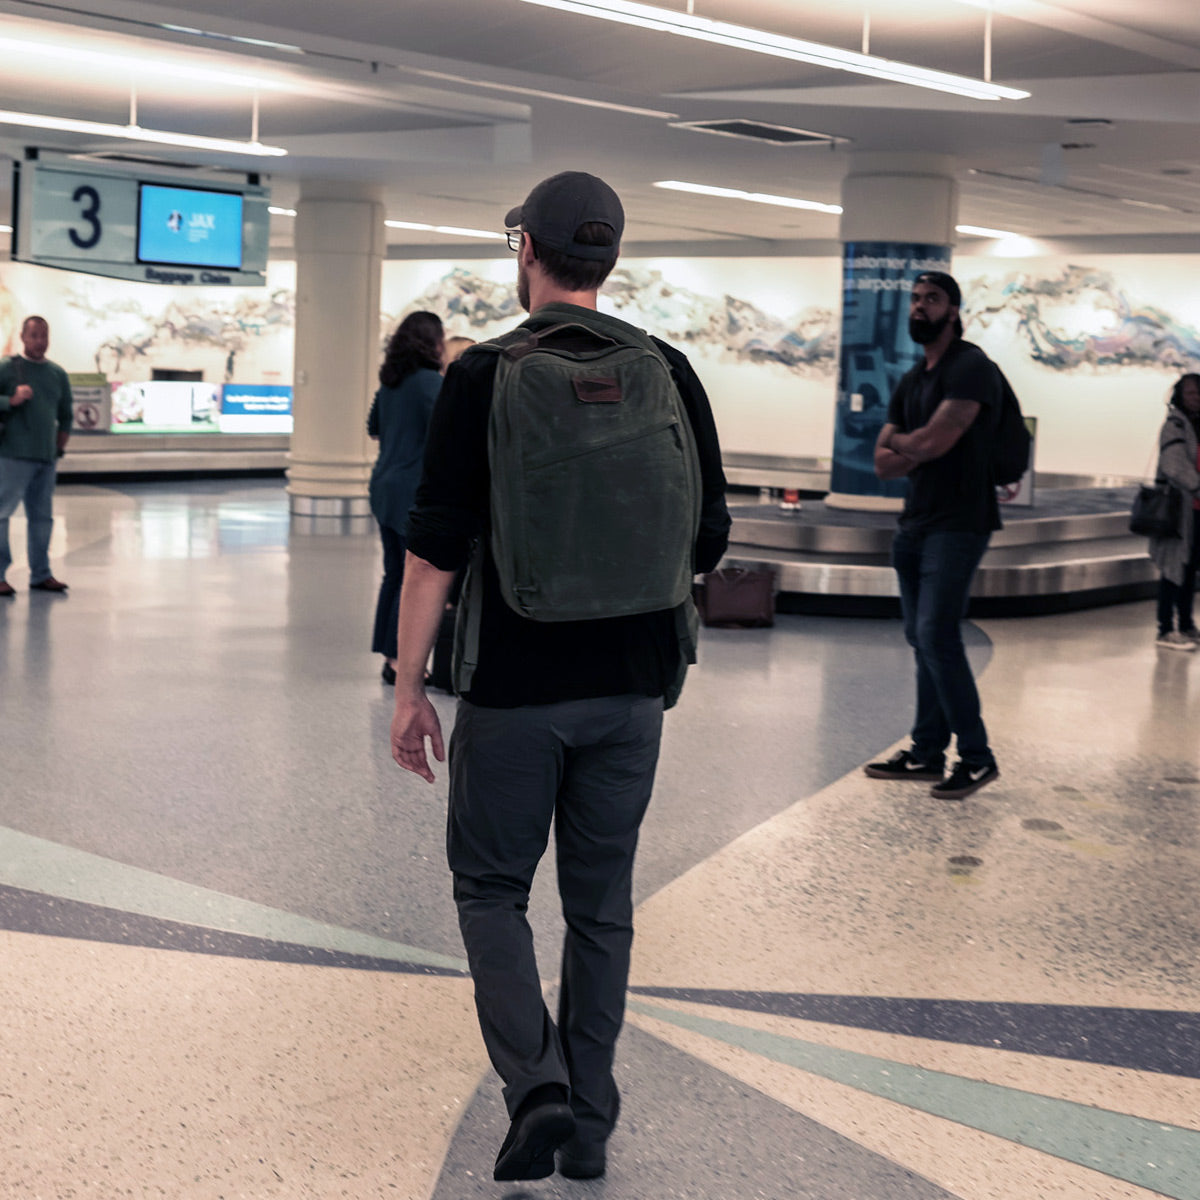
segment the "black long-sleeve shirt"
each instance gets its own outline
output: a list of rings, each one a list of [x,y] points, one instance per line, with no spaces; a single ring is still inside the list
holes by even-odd
[[[501,595],[491,550],[484,555],[479,663],[466,699],[484,707],[515,707],[615,695],[662,695],[677,675],[680,651],[674,610],[600,620],[544,623],[523,618],[507,606]],[[469,352],[449,368],[430,422],[422,479],[409,520],[409,550],[441,570],[454,571],[466,565],[476,539],[488,533],[490,476],[487,447],[487,432],[497,360],[493,353]],[[695,557],[697,571],[713,570],[726,548],[730,524],[719,444],[710,405],[701,383],[683,354],[655,338],[678,386],[695,438],[702,479],[702,510]]]

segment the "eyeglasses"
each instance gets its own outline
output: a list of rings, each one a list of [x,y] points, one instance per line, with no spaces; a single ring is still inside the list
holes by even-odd
[[[510,250],[517,253],[521,247],[522,232],[510,230],[506,232],[507,243]]]

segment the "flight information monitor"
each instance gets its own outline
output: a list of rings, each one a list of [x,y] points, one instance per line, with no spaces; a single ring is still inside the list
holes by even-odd
[[[213,268],[240,269],[242,264],[243,201],[242,194],[141,183],[139,189],[137,256],[139,262]]]

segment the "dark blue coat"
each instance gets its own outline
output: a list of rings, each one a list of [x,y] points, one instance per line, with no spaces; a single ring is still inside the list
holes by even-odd
[[[379,523],[392,528],[402,535],[406,535],[408,514],[421,478],[425,444],[430,416],[442,382],[441,374],[431,369],[420,368],[405,378],[398,387],[381,386],[374,397],[367,424],[368,434],[379,439],[380,449],[370,480],[369,491],[371,509]]]

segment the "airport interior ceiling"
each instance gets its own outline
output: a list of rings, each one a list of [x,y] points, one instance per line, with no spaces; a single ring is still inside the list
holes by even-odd
[[[121,162],[260,173],[272,188],[274,252],[290,244],[292,210],[308,181],[377,188],[386,208],[391,246],[493,254],[503,242],[445,229],[496,234],[506,211],[538,178],[570,167],[598,172],[620,191],[629,212],[626,243],[738,255],[837,240],[841,182],[855,157],[875,152],[930,156],[958,178],[960,223],[1036,239],[1182,237],[1200,232],[1200,164],[1196,152],[1200,9],[1192,0],[941,0],[872,0],[846,5],[810,0],[356,0],[297,5],[291,0],[72,0],[0,0],[0,154],[17,161],[33,146]],[[918,68],[1017,93],[991,100],[855,72],[863,68],[888,76]],[[146,141],[146,130],[244,142],[231,152]],[[669,182],[702,185],[706,193],[655,186]],[[0,221],[11,202],[0,193]]]

